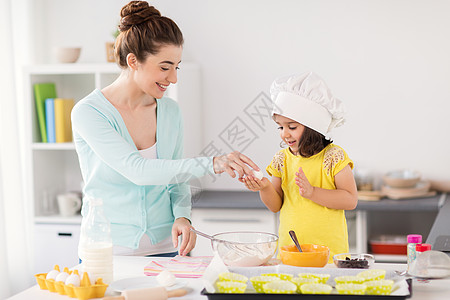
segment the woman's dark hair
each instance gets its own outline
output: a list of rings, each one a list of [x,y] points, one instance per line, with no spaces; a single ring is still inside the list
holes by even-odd
[[[126,57],[129,53],[133,53],[139,62],[144,62],[149,54],[153,55],[157,54],[162,46],[169,45],[182,46],[184,41],[181,31],[174,21],[169,18],[162,16],[154,6],[150,6],[147,1],[131,1],[122,8],[120,13],[121,19],[118,28],[120,32],[115,42],[115,59],[119,66],[123,68],[127,67]]]
[[[322,151],[325,147],[333,142],[331,139],[326,139],[324,135],[310,128],[305,126],[305,127],[299,142],[299,154],[304,157],[310,157]]]

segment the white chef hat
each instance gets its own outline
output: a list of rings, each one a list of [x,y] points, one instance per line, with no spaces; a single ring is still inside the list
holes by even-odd
[[[296,121],[326,136],[333,128],[338,127],[344,124],[345,107],[341,101],[333,96],[324,81],[316,74],[309,72],[304,74],[287,76],[276,79],[272,84],[270,90],[272,100],[274,104],[272,115],[277,114],[281,115]]]

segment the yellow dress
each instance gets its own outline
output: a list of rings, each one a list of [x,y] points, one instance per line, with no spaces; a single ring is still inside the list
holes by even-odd
[[[336,189],[334,176],[349,164],[353,170],[353,162],[342,148],[331,143],[319,153],[309,158],[293,155],[288,148],[281,150],[275,154],[271,163],[266,169],[269,175],[281,178],[282,188],[284,194],[282,206],[280,212],[279,241],[279,247],[293,244],[289,234],[289,230],[295,230],[300,244],[314,244],[325,245],[330,248],[330,263],[334,254],[349,252],[347,226],[344,210],[327,208],[301,196],[298,187],[295,182],[296,173],[301,166],[311,185],[326,189]]]

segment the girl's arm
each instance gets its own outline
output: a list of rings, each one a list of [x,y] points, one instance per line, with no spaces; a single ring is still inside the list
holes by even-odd
[[[302,169],[300,168],[296,178],[296,183],[299,187],[300,195],[320,205],[330,208],[335,209],[352,210],[356,208],[357,204],[357,190],[351,167],[348,165],[335,175],[335,179],[336,189],[325,189],[317,187],[312,187]]]
[[[262,180],[249,176],[247,176],[241,180],[249,190],[254,191],[259,191],[261,200],[266,206],[269,210],[275,213],[281,209],[283,202],[283,192],[281,186],[281,178],[273,176],[271,183],[265,176]]]

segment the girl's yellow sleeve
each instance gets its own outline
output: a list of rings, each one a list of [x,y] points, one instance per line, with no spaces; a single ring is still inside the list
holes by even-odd
[[[281,150],[275,154],[271,162],[266,168],[267,173],[271,176],[279,177],[280,179],[282,176],[282,172],[284,167],[285,161],[285,155],[283,151],[284,150]]]
[[[353,169],[354,165],[353,166],[353,161],[349,158],[347,154],[342,148],[338,146],[333,146],[335,147],[330,148],[325,155],[325,160],[327,160],[331,165],[331,174],[333,177],[339,173],[342,169],[348,165]]]

